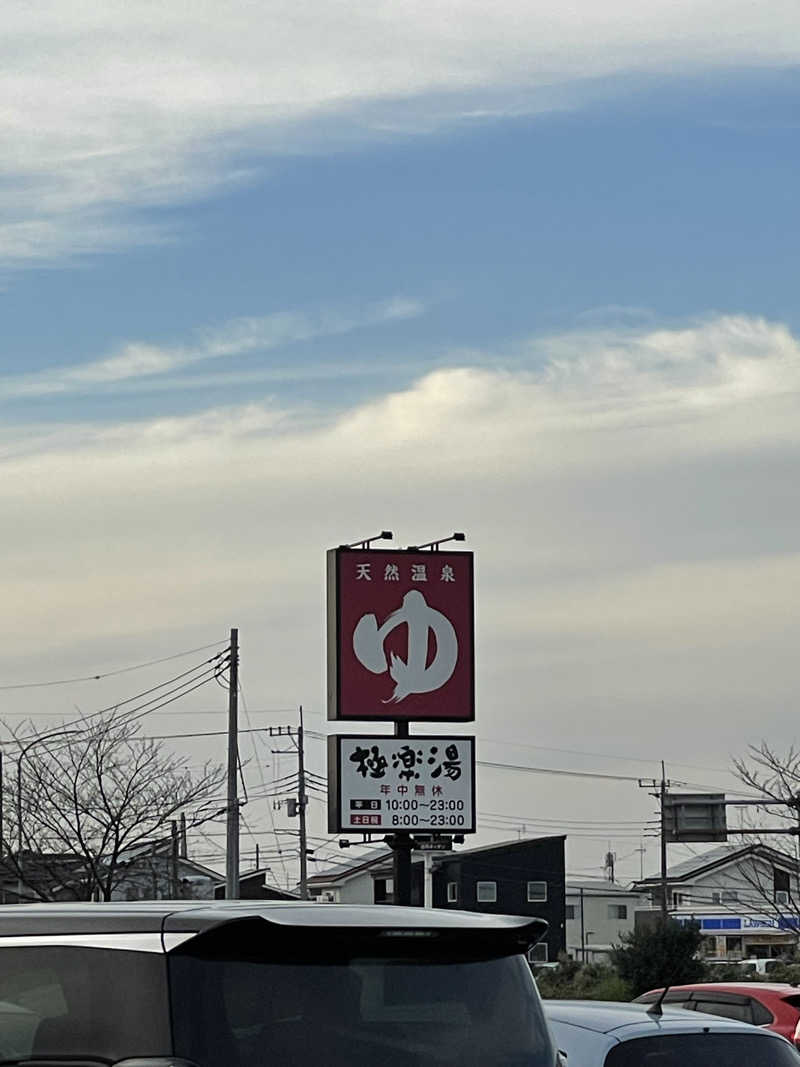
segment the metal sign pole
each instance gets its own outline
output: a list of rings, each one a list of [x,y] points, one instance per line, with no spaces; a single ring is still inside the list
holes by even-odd
[[[393,902],[399,905],[410,906],[412,902],[411,898],[412,882],[412,844],[410,831],[399,831],[394,834],[392,839],[394,887]],[[396,720],[394,724],[394,737],[399,738],[409,738],[409,725],[407,721]]]

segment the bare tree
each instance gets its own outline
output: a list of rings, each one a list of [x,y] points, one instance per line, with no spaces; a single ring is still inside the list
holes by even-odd
[[[800,933],[800,891],[797,884],[800,870],[800,751],[792,745],[785,753],[776,752],[765,740],[758,745],[749,747],[748,757],[733,759],[734,771],[739,780],[762,801],[745,819],[748,829],[761,831],[748,834],[748,840],[759,845],[753,851],[752,862],[740,865],[740,873],[742,878],[752,892],[753,898],[781,930],[793,936],[796,946]]]
[[[139,724],[123,713],[115,712],[89,720],[73,730],[55,730],[34,740],[18,763],[16,776],[7,777],[2,791],[6,816],[2,842],[6,871],[38,899],[109,899],[126,876],[131,849],[171,837],[171,823],[183,812],[188,829],[212,818],[225,810],[219,799],[225,776],[223,767],[208,762],[198,774],[191,774],[186,759],[166,751],[161,741],[139,737]]]

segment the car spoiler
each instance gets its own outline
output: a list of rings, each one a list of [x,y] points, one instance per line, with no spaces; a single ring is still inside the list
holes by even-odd
[[[249,914],[223,915],[213,909],[176,912],[165,917],[162,933],[165,951],[178,952],[223,943],[247,949],[255,944],[290,945],[297,950],[323,942],[330,947],[350,951],[366,946],[382,954],[416,951],[462,955],[511,955],[525,952],[542,938],[548,929],[548,923],[541,918],[498,915],[463,915],[466,921],[453,921],[456,913],[444,911],[427,915],[419,909],[374,906],[371,916],[336,913],[337,905],[316,905],[289,914],[254,912]]]

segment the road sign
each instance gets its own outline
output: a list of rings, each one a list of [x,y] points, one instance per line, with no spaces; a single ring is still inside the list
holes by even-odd
[[[383,720],[472,721],[474,717],[474,644],[473,555],[469,552],[382,550],[338,548],[328,551],[328,718],[336,720]]]
[[[665,840],[670,843],[685,842],[718,842],[727,840],[726,807],[724,794],[673,794],[667,793],[664,797],[663,813]]]
[[[416,736],[405,739],[382,735],[339,735],[328,737],[329,832],[391,833],[401,831],[441,834],[475,833],[475,760],[474,737]]]

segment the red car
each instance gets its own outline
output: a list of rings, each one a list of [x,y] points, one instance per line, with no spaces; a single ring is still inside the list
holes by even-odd
[[[785,1037],[800,1049],[800,987],[784,983],[725,982],[670,986],[664,999],[664,1004],[747,1022],[773,1031]],[[638,1003],[652,1003],[658,999],[663,990],[655,989],[635,998]]]

